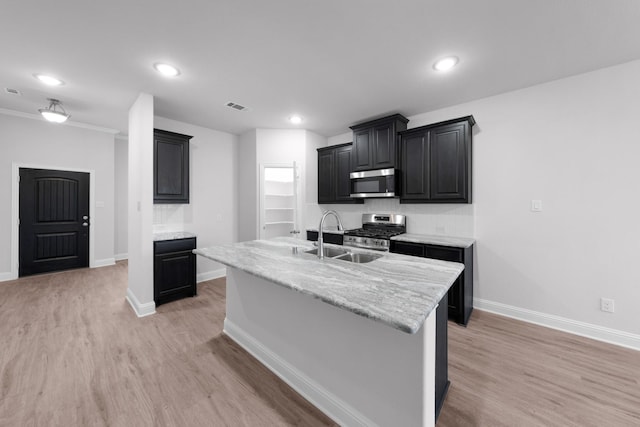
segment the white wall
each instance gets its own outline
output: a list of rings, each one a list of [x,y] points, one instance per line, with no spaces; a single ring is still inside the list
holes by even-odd
[[[238,221],[237,225],[238,231],[238,241],[248,241],[257,239],[257,226],[258,186],[259,184],[257,174],[257,151],[256,140],[257,134],[256,130],[252,130],[240,135],[238,143],[238,163],[236,180],[238,189],[237,200]]]
[[[475,289],[476,305],[551,325],[636,346],[640,345],[638,307],[640,299],[640,271],[635,267],[640,253],[640,201],[638,194],[640,179],[640,145],[635,134],[635,124],[640,116],[640,60],[629,63],[411,117],[409,125],[414,127],[471,114],[476,118],[473,156],[474,213],[477,260]],[[599,310],[600,296],[615,299],[615,313],[605,313]],[[530,212],[531,199],[543,200],[543,212]],[[423,206],[424,214],[446,208]],[[343,142],[344,135],[330,139],[329,144]]]
[[[114,174],[113,167],[114,147],[114,138],[113,134],[66,125],[57,125],[43,120],[17,117],[0,114],[0,198],[4,201],[0,210],[0,279],[9,279],[11,270],[12,194],[12,164],[17,163],[45,167],[91,170],[95,171],[95,201],[104,203],[104,207],[95,207],[92,221],[95,246],[95,260],[98,266],[113,263],[114,233]]]
[[[115,228],[114,237],[114,252],[116,260],[125,259],[129,256],[127,255],[128,239],[128,143],[126,138],[116,138],[114,145],[114,207]]]
[[[153,125],[154,101],[152,95],[141,93],[129,110],[128,171],[128,280],[127,299],[138,316],[144,316],[155,313],[155,307],[153,287],[153,186]]]
[[[259,172],[261,165],[270,164],[287,164],[295,162],[300,172],[300,181],[299,188],[301,193],[298,202],[298,221],[302,230],[307,222],[308,211],[317,207],[317,165],[316,148],[326,146],[326,138],[309,131],[293,129],[256,129],[241,135],[239,139],[239,159],[238,174],[239,196],[238,200],[239,224],[238,239],[242,241],[257,239],[259,235],[257,231],[259,204]],[[303,232],[300,237],[305,237]],[[312,206],[309,210],[307,205]]]
[[[236,177],[237,173],[238,137],[232,134],[155,116],[154,127],[160,129],[194,136],[190,141],[190,203],[186,205],[165,204],[161,205],[154,205],[154,231],[189,231],[197,234],[197,247],[234,243],[238,240],[238,225],[237,198],[238,190]],[[224,275],[224,266],[199,256],[197,262],[198,281]]]

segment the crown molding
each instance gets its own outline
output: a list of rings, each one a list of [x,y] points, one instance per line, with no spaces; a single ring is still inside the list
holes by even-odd
[[[116,129],[101,127],[89,124],[79,122],[71,121],[67,121],[65,122],[58,125],[60,125],[76,127],[100,132],[116,135],[120,133],[120,131]],[[23,118],[31,119],[41,121],[45,121],[41,115],[23,112],[2,108],[0,108],[0,114]]]

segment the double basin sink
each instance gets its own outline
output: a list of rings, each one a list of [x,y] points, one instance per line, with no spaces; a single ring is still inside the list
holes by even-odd
[[[365,253],[351,252],[345,249],[340,248],[328,247],[323,248],[324,257],[356,263],[367,263],[379,258],[383,256],[382,254],[375,254]],[[306,251],[306,253],[317,255],[318,249],[316,248],[311,250]]]

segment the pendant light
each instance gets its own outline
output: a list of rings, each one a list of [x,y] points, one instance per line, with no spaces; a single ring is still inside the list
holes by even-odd
[[[38,110],[45,119],[51,122],[62,123],[66,121],[71,115],[67,114],[59,100],[51,98],[47,98],[48,101],[50,101],[49,107]]]

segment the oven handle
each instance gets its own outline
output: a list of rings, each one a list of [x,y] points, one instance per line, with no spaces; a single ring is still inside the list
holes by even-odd
[[[393,192],[386,192],[384,193],[351,193],[350,196],[352,198],[374,198],[391,197],[395,197],[395,193]]]
[[[345,242],[344,241],[343,246],[354,247],[371,250],[374,250],[380,252],[389,252],[389,248],[375,247],[368,246],[363,244],[360,244],[352,242]]]
[[[366,178],[384,176],[390,176],[395,175],[395,169],[391,168],[386,169],[370,170],[358,172],[350,172],[350,178],[353,179]]]

